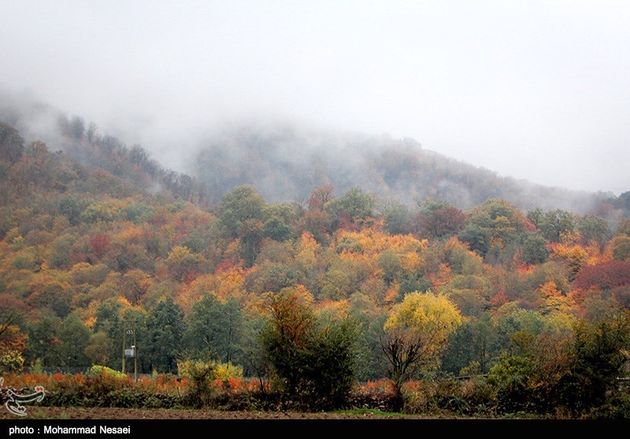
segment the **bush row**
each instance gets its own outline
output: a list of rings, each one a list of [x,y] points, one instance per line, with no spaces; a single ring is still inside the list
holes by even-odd
[[[97,376],[83,375],[29,376],[8,376],[5,384],[31,382],[39,378],[46,378],[46,396],[41,405],[65,407],[178,408],[195,408],[204,407],[222,410],[313,410],[304,401],[272,388],[260,388],[253,382],[244,381],[240,386],[214,382],[209,384],[206,398],[201,405],[193,387],[187,382],[178,381],[176,377],[164,376],[143,379],[136,383],[129,379],[102,375]],[[551,411],[542,411],[534,407],[523,406],[518,409],[506,409],[502,402],[500,392],[482,376],[465,380],[447,379],[428,381],[413,381],[406,383],[403,389],[404,401],[404,412],[412,414],[428,414],[444,416],[481,417],[495,417],[508,415],[529,416],[607,418],[630,418],[630,392],[626,389],[620,389],[609,394],[604,404],[581,413],[576,413],[562,406],[557,406]],[[395,391],[388,380],[381,380],[355,385],[344,408],[372,409],[390,412],[395,405]],[[21,393],[33,392],[33,386],[12,388]],[[1,403],[6,402],[8,386],[0,394]]]

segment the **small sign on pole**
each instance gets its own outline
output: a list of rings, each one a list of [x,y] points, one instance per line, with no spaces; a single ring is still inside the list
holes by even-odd
[[[135,357],[135,346],[131,346],[131,348],[129,349],[125,349],[125,356],[128,357]]]

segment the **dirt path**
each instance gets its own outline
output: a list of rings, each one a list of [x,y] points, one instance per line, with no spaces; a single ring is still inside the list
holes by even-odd
[[[317,413],[283,412],[231,411],[179,409],[135,409],[113,408],[76,408],[40,407],[28,407],[28,419],[385,419],[389,418],[396,419],[407,418],[419,419],[426,418],[426,416],[403,415],[382,413],[372,411],[360,412],[323,412]],[[16,419],[18,418],[4,410],[0,409],[0,419]]]

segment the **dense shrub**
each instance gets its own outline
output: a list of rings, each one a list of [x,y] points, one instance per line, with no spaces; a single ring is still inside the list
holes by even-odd
[[[271,320],[267,329],[263,334],[262,341],[267,356],[274,369],[279,386],[285,392],[287,405],[320,409],[345,406],[354,381],[354,351],[356,339],[356,328],[350,320],[322,322],[317,320],[306,298],[296,291],[288,290],[273,298],[271,306]]]
[[[589,418],[602,419],[621,419],[626,420],[630,419],[630,394],[619,392],[610,398],[602,405],[591,410],[587,415]]]
[[[526,410],[530,406],[532,395],[532,390],[529,379],[533,373],[534,369],[532,362],[528,357],[515,355],[503,356],[496,365],[490,369],[488,377],[488,382],[495,388],[498,405],[501,410],[509,412]]]
[[[194,384],[189,379],[166,375],[143,376],[136,382],[130,379],[118,379],[107,375],[95,376],[86,375],[8,374],[5,378],[5,389],[10,388],[22,393],[31,393],[35,385],[43,385],[47,394],[41,405],[63,407],[177,408],[202,406],[219,410],[257,410],[274,411],[285,410],[288,405],[287,396],[282,391],[266,388],[263,392],[254,380],[231,378],[229,387],[219,380],[206,380],[208,393],[202,404],[194,399]],[[506,405],[505,390],[522,390],[521,386],[508,385],[500,371],[510,368],[523,369],[522,360],[504,356],[499,368],[492,374],[492,382],[501,377],[494,385],[482,376],[466,379],[458,379],[446,377],[429,380],[407,382],[403,388],[405,413],[450,416],[496,417],[510,413],[531,411],[539,397],[538,388],[527,387],[518,395],[528,395],[519,405]],[[630,414],[630,394],[627,389],[617,388],[609,391],[603,403],[578,411],[573,411],[562,405],[553,406],[553,411],[541,413],[564,417],[604,418],[627,419]],[[355,385],[347,397],[346,404],[348,408],[388,411],[393,411],[395,404],[395,393],[390,380],[378,380]],[[294,404],[292,408],[308,409],[313,407]]]
[[[186,360],[178,362],[178,370],[180,374],[189,378],[191,382],[191,387],[187,395],[191,404],[199,407],[208,404],[213,395],[213,390],[209,383],[215,378],[216,363],[212,361],[194,360]]]
[[[350,395],[348,401],[348,405],[352,407],[364,409],[376,409],[384,411],[390,411],[394,409],[396,397],[395,390],[391,381],[384,379],[374,381],[370,381],[356,386]]]
[[[212,405],[220,389],[226,392],[223,393],[239,393],[243,388],[242,383],[243,371],[242,367],[233,365],[230,363],[218,363],[214,361],[196,360],[183,360],[178,362],[178,370],[181,375],[190,379],[190,386],[186,396],[191,405],[200,407],[206,405]]]
[[[111,377],[117,379],[127,380],[128,376],[124,373],[115,370],[105,366],[98,365],[94,365],[88,370],[87,374],[88,376],[99,377],[99,376],[104,377]]]

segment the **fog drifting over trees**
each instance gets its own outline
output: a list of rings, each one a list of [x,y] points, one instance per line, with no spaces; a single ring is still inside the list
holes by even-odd
[[[198,148],[215,143],[217,133],[224,137],[227,125],[242,127],[254,124],[275,130],[306,125],[310,131],[365,133],[365,138],[381,138],[385,132],[393,139],[413,138],[429,150],[513,177],[576,190],[625,192],[629,185],[625,164],[629,162],[630,63],[628,22],[630,6],[622,2],[538,1],[524,3],[443,1],[427,2],[188,2],[184,3],[137,1],[123,6],[109,2],[0,2],[0,52],[3,56],[0,85],[14,92],[26,91],[37,99],[97,123],[102,131],[148,148],[163,165],[184,172]],[[292,153],[301,157],[301,146],[292,145]],[[306,142],[326,148],[317,138]],[[324,150],[321,156],[336,155],[335,150]]]

